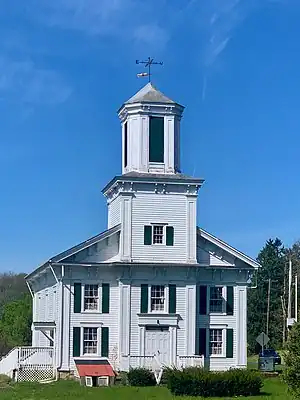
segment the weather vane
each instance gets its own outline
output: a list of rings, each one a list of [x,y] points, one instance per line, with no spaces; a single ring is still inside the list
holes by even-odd
[[[148,76],[149,82],[151,81],[151,66],[154,65],[163,65],[163,62],[155,62],[153,58],[147,57],[149,58],[145,61],[142,61],[136,60],[136,64],[144,64],[146,69],[147,68],[148,68],[148,72],[144,72],[140,73],[137,74],[137,77],[144,77]]]

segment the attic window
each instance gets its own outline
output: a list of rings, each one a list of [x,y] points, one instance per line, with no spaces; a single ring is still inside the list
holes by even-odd
[[[149,162],[153,162],[162,163],[164,162],[164,117],[150,117],[149,126]]]

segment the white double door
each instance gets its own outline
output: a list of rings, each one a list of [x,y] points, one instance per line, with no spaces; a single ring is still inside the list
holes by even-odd
[[[161,326],[159,327],[153,326],[146,327],[145,350],[145,356],[156,356],[160,363],[164,365],[170,365],[170,334],[168,326]]]

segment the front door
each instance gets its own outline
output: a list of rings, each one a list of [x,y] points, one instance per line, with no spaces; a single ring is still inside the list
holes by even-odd
[[[170,347],[169,326],[146,326],[146,332],[145,355],[148,356],[156,356],[160,363],[164,365],[170,365]]]

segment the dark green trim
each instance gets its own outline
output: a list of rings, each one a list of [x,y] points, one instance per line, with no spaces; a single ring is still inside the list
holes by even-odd
[[[73,357],[79,357],[80,355],[80,345],[81,337],[80,339],[81,328],[79,327],[73,327]]]
[[[207,340],[206,328],[200,328],[199,331],[199,355],[204,355],[204,357],[207,357],[207,349],[206,338]]]
[[[107,327],[102,327],[101,332],[101,356],[104,357],[108,357],[109,353],[109,328]]]
[[[81,304],[82,294],[81,283],[74,283],[74,313],[81,313]]]
[[[149,126],[149,162],[156,162],[163,163],[164,161],[164,117],[150,117]]]
[[[151,245],[152,243],[152,226],[144,226],[144,245]]]
[[[226,357],[229,358],[233,358],[233,329],[227,329],[226,332]]]
[[[169,287],[169,313],[175,314],[176,312],[176,285],[174,284],[170,284]]]
[[[226,310],[226,314],[229,315],[233,315],[234,313],[234,293],[233,288],[232,286],[228,286],[227,289],[227,295]]]
[[[173,246],[174,244],[174,227],[170,226],[167,226],[166,229],[166,245],[169,246]]]
[[[141,294],[140,311],[142,313],[148,313],[148,285],[146,284],[141,284]]]
[[[102,286],[102,313],[109,313],[110,297],[110,285],[107,283],[103,283]]]
[[[200,286],[199,289],[199,311],[200,315],[206,315],[207,313],[207,286]]]

